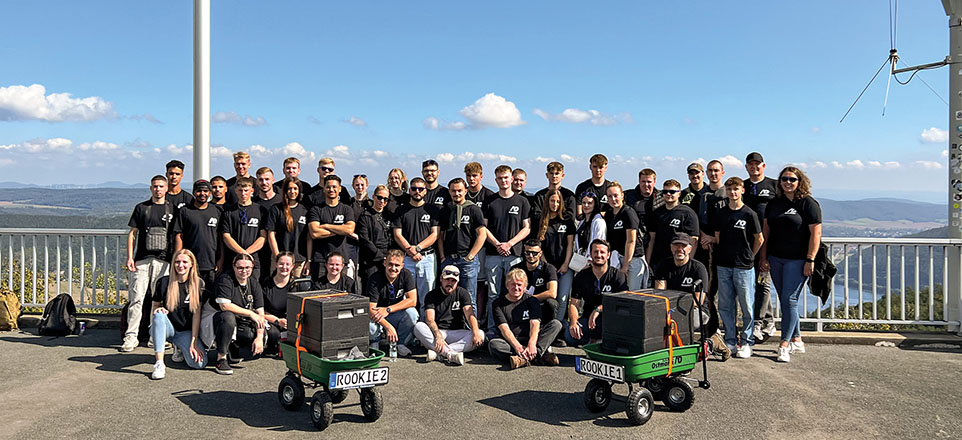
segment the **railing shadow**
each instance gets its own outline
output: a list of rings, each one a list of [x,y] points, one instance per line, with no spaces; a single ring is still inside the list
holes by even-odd
[[[91,348],[109,348],[111,344],[105,344],[104,338],[87,335],[81,336],[74,335],[62,336],[49,336],[39,335],[37,328],[23,329],[19,331],[21,335],[32,335],[28,338],[20,337],[0,337],[0,341],[49,347],[68,347]],[[120,343],[119,332],[118,330],[115,347],[119,349]]]

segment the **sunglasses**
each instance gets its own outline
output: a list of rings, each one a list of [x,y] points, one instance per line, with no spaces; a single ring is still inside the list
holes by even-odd
[[[410,187],[410,189],[411,191],[420,192],[426,191],[426,187],[413,187],[414,186]]]
[[[320,169],[326,172],[334,172],[335,169],[332,167],[320,167]]]
[[[796,177],[782,176],[781,178],[780,176],[780,181],[783,182],[792,183],[796,183],[799,179]]]
[[[366,174],[356,174],[352,177],[355,179],[359,178],[363,178],[365,179],[367,178]],[[330,170],[333,171],[333,169]]]
[[[389,200],[389,197],[383,196],[375,195],[375,199],[379,201],[386,202]]]
[[[459,275],[459,273],[454,271],[449,270],[445,270],[441,272],[442,276],[453,276],[458,277]]]
[[[699,174],[702,172],[696,169],[691,169],[687,171],[687,174],[691,175],[692,174]]]
[[[539,251],[533,251],[525,250],[524,253],[525,256],[532,256],[532,257],[540,255],[542,253]]]
[[[596,193],[588,191],[584,191],[580,196],[581,199],[588,197],[589,198],[595,199],[598,197]]]
[[[665,194],[673,195],[681,192],[681,190],[677,189],[664,189],[661,191]]]

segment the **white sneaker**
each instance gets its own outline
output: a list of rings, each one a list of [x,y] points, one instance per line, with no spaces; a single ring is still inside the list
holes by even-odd
[[[185,357],[183,352],[179,347],[175,346],[173,348],[172,358],[172,362],[179,363],[179,362],[183,362],[185,361]]]
[[[427,352],[426,356],[426,360],[430,362],[435,360],[439,357],[438,356],[437,352],[431,349],[430,348]]]
[[[762,332],[765,336],[769,337],[774,336],[776,332],[776,328],[774,322],[769,322],[762,330]]]
[[[804,342],[797,342],[794,341],[790,342],[790,349],[791,353],[805,353],[806,351]]]
[[[152,375],[151,373],[151,378],[155,380],[159,380],[165,378],[165,370],[166,370],[164,362],[161,360],[157,360],[154,365]]]
[[[397,346],[398,356],[402,357],[406,357],[410,356],[412,352],[411,351],[406,345],[402,344],[398,344]]]
[[[790,362],[790,348],[788,347],[779,347],[778,350],[778,355],[776,360],[779,362]]]
[[[122,345],[120,349],[123,352],[130,352],[134,350],[139,344],[137,337],[132,335],[128,335],[124,337]]]
[[[450,351],[447,356],[448,362],[455,365],[460,365],[458,366],[464,365],[464,354],[461,352],[456,352]]]
[[[756,343],[760,343],[764,341],[766,338],[761,329],[761,324],[759,323],[754,326],[753,331],[753,338]]]
[[[739,347],[735,353],[734,357],[739,358],[745,359],[751,357],[753,351],[751,345],[744,345]]]

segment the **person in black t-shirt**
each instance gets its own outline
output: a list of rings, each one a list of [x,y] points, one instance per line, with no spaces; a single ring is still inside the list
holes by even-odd
[[[312,285],[312,290],[334,290],[356,294],[357,290],[355,281],[350,277],[342,273],[345,266],[345,257],[341,254],[335,251],[328,255],[326,265],[326,275],[319,280],[314,281]]]
[[[224,244],[224,261],[233,261],[235,255],[246,254],[257,256],[266,242],[266,232],[264,228],[267,222],[267,215],[262,206],[254,203],[251,198],[253,194],[253,179],[241,177],[235,186],[235,191],[238,201],[223,213],[221,220],[222,236]],[[253,280],[260,280],[261,269],[259,258],[254,258],[255,266],[251,275]]]
[[[294,266],[294,255],[288,251],[282,251],[275,257],[274,265],[276,269],[273,276],[266,279],[261,283],[263,295],[265,331],[268,336],[268,344],[264,351],[267,354],[274,354],[278,352],[279,346],[275,343],[286,337],[287,324],[287,298],[289,292],[295,292],[299,290],[292,273]]]
[[[233,154],[233,165],[236,175],[230,178],[225,182],[227,186],[226,199],[226,203],[229,205],[237,204],[238,200],[235,187],[239,179],[244,178],[249,178],[253,180],[253,176],[250,176],[249,172],[251,163],[250,156],[247,152],[240,151]]]
[[[664,201],[660,191],[656,187],[656,173],[653,169],[645,168],[639,171],[638,178],[639,183],[631,190],[625,192],[625,204],[634,209],[640,221],[650,229],[654,223],[651,216],[654,211],[664,205]],[[646,233],[642,238],[643,249],[647,249],[650,244],[650,236]],[[652,261],[648,260],[649,266]]]
[[[664,182],[662,194],[665,204],[653,212],[651,217],[652,223],[648,225],[650,242],[645,259],[655,265],[653,272],[658,269],[656,265],[671,255],[670,242],[675,233],[682,232],[692,237],[692,246],[697,246],[697,238],[699,234],[698,219],[697,215],[692,209],[679,203],[681,184],[675,180],[671,179]]]
[[[744,182],[745,186],[744,203],[757,214],[759,221],[763,221],[766,217],[766,206],[776,197],[777,183],[774,179],[765,176],[766,165],[763,156],[757,152],[752,152],[746,157],[745,166],[749,177]],[[772,312],[771,299],[771,278],[769,272],[761,270],[762,261],[760,252],[756,257],[755,267],[757,277],[755,289],[754,311],[753,316],[755,320],[754,337],[756,343],[762,343],[769,337],[773,336],[776,331]]]
[[[326,257],[332,252],[337,251],[343,254],[346,237],[354,234],[355,226],[354,210],[346,203],[342,203],[338,196],[341,191],[341,179],[335,175],[327,175],[324,182],[323,190],[316,190],[311,196],[322,195],[326,199],[321,203],[316,203],[310,208],[308,217],[309,235],[313,240],[310,272],[313,280],[320,280],[326,272]],[[348,267],[348,275],[353,274],[354,270]]]
[[[227,182],[222,176],[215,176],[210,179],[211,186],[210,197],[211,195],[210,204],[220,207],[221,210],[228,205],[226,195],[228,191]]]
[[[301,183],[297,177],[283,179],[281,187],[282,202],[273,205],[265,228],[268,233],[268,243],[275,262],[281,252],[291,252],[294,259],[292,275],[295,279],[309,274],[307,259],[311,254],[313,242],[308,238],[307,218],[308,214],[308,208],[305,204],[301,203],[302,197],[300,193]]]
[[[220,374],[231,375],[233,371],[229,363],[228,354],[249,343],[253,357],[260,355],[264,348],[265,323],[263,293],[257,281],[250,276],[254,268],[255,258],[248,254],[238,253],[233,260],[233,271],[223,273],[217,281],[215,302],[220,311],[213,315],[214,332],[217,343],[217,358],[216,371]]]
[[[173,228],[175,252],[181,249],[189,249],[196,256],[197,262],[196,270],[208,289],[212,289],[216,278],[216,273],[222,267],[223,255],[220,249],[219,224],[222,213],[219,207],[212,205],[207,201],[210,195],[210,183],[205,180],[198,180],[193,183],[193,201],[178,212]]]
[[[389,191],[389,200],[385,208],[388,220],[393,220],[394,214],[398,207],[406,205],[408,197],[408,184],[406,175],[402,169],[398,168],[394,168],[389,171],[386,182],[386,186]]]
[[[545,203],[547,193],[552,190],[559,191],[561,196],[561,200],[565,209],[565,217],[572,219],[577,218],[577,208],[578,202],[575,193],[561,185],[565,175],[564,170],[564,165],[559,162],[550,162],[546,167],[546,176],[548,183],[547,187],[536,192],[530,201],[533,219],[539,219],[543,217],[543,212],[545,208]]]
[[[472,310],[477,314],[477,282],[480,269],[479,255],[483,246],[485,238],[485,221],[481,209],[472,202],[466,199],[467,185],[463,178],[455,178],[450,181],[448,187],[451,201],[442,208],[438,217],[440,237],[437,242],[439,254],[442,261],[441,266],[455,265],[459,271],[459,285],[467,290],[471,298]]]
[[[438,237],[438,213],[434,206],[427,203],[424,199],[426,188],[425,180],[417,176],[410,181],[410,196],[407,205],[398,208],[393,223],[393,234],[395,242],[399,249],[405,252],[404,267],[414,275],[418,293],[419,312],[423,315],[424,297],[434,286],[436,275],[436,265],[435,244]]]
[[[611,182],[604,178],[608,167],[608,158],[602,154],[594,154],[590,159],[591,178],[584,181],[577,185],[575,192],[581,198],[584,192],[591,191],[597,195],[597,199],[602,211],[606,211],[609,209],[607,197],[607,189]],[[583,213],[579,205],[577,214],[580,216]]]
[[[714,223],[720,210],[729,205],[726,196],[726,191],[723,179],[725,172],[722,163],[717,159],[708,162],[705,171],[710,191],[705,198],[707,223],[700,223],[700,233],[699,244],[701,248],[709,251],[709,263],[708,267],[710,280],[708,292],[710,298],[716,297],[718,283],[717,276],[717,265],[714,259],[714,254],[715,234]]]
[[[755,212],[743,204],[742,197],[744,192],[743,181],[737,177],[731,177],[725,183],[728,205],[717,212],[714,218],[714,250],[713,261],[716,265],[718,284],[718,310],[725,329],[725,343],[731,351],[738,346],[735,356],[741,358],[747,358],[751,356],[754,343],[753,333],[754,269],[754,259],[763,242],[762,229]],[[741,309],[742,319],[741,344],[739,344],[739,334],[736,330],[736,300]]]
[[[485,210],[484,205],[485,201],[492,197],[495,193],[482,185],[483,179],[483,166],[478,162],[467,162],[463,168],[467,190],[465,195],[465,199],[474,203],[484,214]],[[478,286],[477,290],[483,295],[487,290],[487,272],[485,269],[487,251],[483,246],[477,258],[479,265]],[[481,312],[491,308],[487,307],[484,309],[477,309],[476,313],[484,319]],[[477,300],[477,296],[475,296],[476,301],[475,306],[482,305]]]
[[[404,253],[397,249],[389,249],[384,260],[384,270],[375,274],[369,281],[366,288],[366,293],[369,298],[370,318],[370,340],[373,345],[381,340],[382,328],[387,341],[398,343],[397,349],[400,356],[409,356],[411,353],[407,346],[413,338],[413,330],[419,316],[416,309],[417,297],[416,287],[413,276],[403,267],[404,261]]]
[[[274,205],[281,202],[283,197],[281,193],[275,191],[275,180],[273,172],[270,167],[260,167],[256,173],[256,193],[253,199],[254,203],[260,204],[268,213]]]
[[[604,214],[605,221],[607,228],[606,239],[612,247],[612,266],[616,263],[619,269],[626,277],[630,290],[637,290],[648,284],[649,269],[645,259],[645,250],[641,245],[640,237],[644,234],[645,226],[639,219],[635,211],[625,205],[623,187],[617,182],[612,182],[607,191],[610,210]],[[615,259],[614,252],[619,253]]]
[[[487,328],[488,332],[493,331],[495,325],[491,311],[492,304],[504,287],[504,275],[515,265],[521,262],[521,242],[530,232],[530,208],[527,199],[513,192],[511,187],[512,177],[512,169],[506,165],[499,165],[495,171],[499,192],[485,200],[483,210],[486,220],[486,255],[484,270],[486,274],[488,303]]]
[[[564,319],[567,311],[567,304],[574,275],[574,271],[568,267],[574,252],[574,240],[576,228],[572,217],[567,216],[572,212],[567,208],[561,191],[550,189],[544,193],[545,201],[545,207],[533,228],[538,231],[535,235],[535,239],[539,240],[545,261],[558,269],[558,286],[556,299],[558,303],[555,318],[560,320]]]
[[[654,274],[654,288],[660,290],[667,289],[693,293],[696,302],[702,310],[695,315],[692,330],[698,330],[705,323],[705,334],[712,337],[712,351],[723,356],[723,361],[728,359],[731,353],[717,334],[717,324],[713,325],[710,319],[714,313],[712,304],[706,301],[705,291],[708,280],[707,270],[703,264],[691,257],[692,250],[691,237],[684,233],[676,233],[670,241],[672,256],[665,259],[657,265]]]
[[[529,240],[524,243],[524,261],[511,268],[524,270],[529,282],[528,292],[542,304],[542,316],[546,318],[556,317],[559,304],[557,300],[558,284],[558,278],[557,269],[551,264],[543,260],[543,255],[540,243],[536,240]]]
[[[298,179],[299,191],[302,203],[308,204],[311,191],[311,185],[305,181],[298,178],[301,171],[301,167],[300,160],[295,157],[287,157],[283,163],[283,171],[284,179]],[[283,196],[285,191],[282,185],[282,181],[277,181],[274,185],[274,191]]]
[[[489,353],[510,369],[516,369],[534,363],[550,366],[560,365],[557,356],[549,349],[563,325],[557,320],[550,317],[542,318],[540,302],[528,293],[528,281],[524,270],[514,268],[505,275],[506,285],[505,294],[495,301],[493,307],[494,319],[499,333],[489,341]]]
[[[128,313],[127,330],[123,337],[121,351],[130,352],[139,345],[138,336],[144,303],[149,291],[156,285],[156,281],[168,272],[168,259],[171,250],[170,235],[174,221],[172,205],[166,199],[167,181],[164,176],[157,175],[152,178],[150,183],[151,199],[136,205],[127,224],[130,228],[127,238],[127,256],[126,267],[129,272]]]
[[[602,337],[602,323],[601,316],[603,309],[603,295],[621,292],[628,290],[627,281],[623,273],[609,265],[610,245],[604,240],[596,239],[590,245],[590,265],[578,273],[573,281],[571,297],[568,306],[568,320],[565,338],[568,345],[577,346],[600,341]],[[579,306],[582,310],[579,314]]]
[[[438,162],[432,159],[427,159],[422,164],[421,173],[426,185],[426,192],[424,195],[424,201],[429,205],[433,205],[436,210],[440,210],[450,201],[450,197],[448,189],[441,185],[438,179],[440,173]]]
[[[443,266],[439,286],[427,294],[426,299],[424,321],[416,323],[414,333],[422,345],[427,348],[427,360],[445,360],[454,365],[464,365],[464,352],[469,352],[484,343],[484,334],[480,329],[467,290],[459,286],[459,269],[453,265]]]
[[[765,241],[761,249],[761,270],[766,271],[770,270],[774,288],[779,296],[782,320],[781,327],[781,338],[777,360],[783,362],[789,362],[791,353],[805,353],[805,346],[800,335],[799,313],[798,306],[806,280],[813,274],[815,258],[821,242],[822,228],[822,216],[819,204],[811,195],[811,183],[807,176],[796,167],[789,166],[780,171],[777,197],[767,205],[763,227]]]
[[[173,259],[173,286],[171,282],[171,276],[164,276],[159,279],[153,294],[151,334],[155,353],[155,362],[151,378],[157,380],[164,378],[166,370],[163,358],[165,342],[169,340],[175,348],[171,361],[178,362],[186,361],[191,368],[203,369],[207,364],[206,348],[199,339],[202,301],[201,294],[204,288],[204,283],[198,276],[196,259],[188,249],[175,251]]]
[[[174,206],[175,213],[185,206],[190,205],[193,201],[191,194],[181,189],[181,182],[185,165],[180,160],[172,160],[166,164],[166,176],[168,183],[168,190],[166,198]]]
[[[386,254],[393,240],[393,233],[386,210],[389,199],[389,191],[385,185],[378,185],[373,192],[373,204],[365,210],[357,221],[356,232],[359,238],[359,256],[360,266],[359,270],[362,292],[366,292],[368,280],[376,273],[383,268],[383,262]]]

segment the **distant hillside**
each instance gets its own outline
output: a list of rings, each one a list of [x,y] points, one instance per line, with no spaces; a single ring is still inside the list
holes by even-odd
[[[869,219],[877,221],[901,221],[946,223],[947,209],[945,205],[936,204],[900,199],[877,198],[852,201],[841,201],[829,199],[819,199],[823,215],[823,221],[852,221],[862,219]]]
[[[927,230],[912,234],[904,235],[905,238],[948,238],[948,226],[944,226]]]
[[[59,189],[31,188],[11,189],[0,189],[0,213],[5,214],[38,215],[75,215],[108,216],[123,214],[129,214],[137,203],[147,200],[150,196],[148,188],[134,189],[106,188],[100,189]]]
[[[0,182],[0,188],[5,189],[41,188],[56,189],[90,189],[113,188],[147,188],[150,186],[143,183],[131,184],[115,181],[110,181],[98,184],[59,184],[45,185],[27,184],[16,182],[7,181],[5,182]]]

